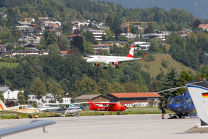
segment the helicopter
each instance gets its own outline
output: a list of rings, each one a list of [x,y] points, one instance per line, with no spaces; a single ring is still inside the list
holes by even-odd
[[[167,104],[168,109],[176,113],[174,114],[169,114],[170,118],[170,119],[175,118],[185,118],[185,116],[191,116],[189,117],[197,116],[197,114],[192,112],[196,111],[195,110],[195,107],[193,103],[192,99],[189,93],[190,92],[183,92],[182,95],[180,95],[173,97],[169,96]]]

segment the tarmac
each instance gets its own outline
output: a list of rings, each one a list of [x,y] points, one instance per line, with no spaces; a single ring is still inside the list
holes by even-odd
[[[52,120],[56,122],[56,125],[47,126],[45,130],[49,133],[43,133],[43,129],[41,128],[36,129],[16,134],[4,137],[3,139],[50,139],[107,139],[136,139],[140,138],[147,139],[186,139],[184,138],[193,139],[199,138],[204,139],[208,137],[208,133],[202,133],[204,134],[196,133],[185,133],[184,131],[193,125],[200,123],[199,118],[172,119],[161,119],[161,115],[157,114],[141,114],[139,115],[113,115],[91,116],[69,117],[40,118],[37,120]],[[7,120],[0,120],[0,128],[15,126],[23,124],[28,124],[33,119],[9,119]],[[164,118],[168,118],[167,114]]]

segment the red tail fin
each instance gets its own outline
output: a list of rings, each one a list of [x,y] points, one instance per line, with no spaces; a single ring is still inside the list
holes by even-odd
[[[144,58],[146,54],[144,54],[142,58]]]
[[[91,100],[87,100],[88,102],[88,106],[89,104],[90,110],[92,110],[96,108],[96,107],[92,102]]]

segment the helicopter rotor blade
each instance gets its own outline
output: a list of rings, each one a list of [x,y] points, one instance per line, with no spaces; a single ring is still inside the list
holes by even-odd
[[[178,89],[183,88],[187,88],[187,86],[182,86],[184,87],[180,87],[172,88],[168,89],[157,92],[155,93],[160,93],[168,91],[172,92]]]

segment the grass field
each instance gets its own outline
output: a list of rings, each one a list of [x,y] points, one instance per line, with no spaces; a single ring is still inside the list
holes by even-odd
[[[125,111],[125,114],[161,114],[161,110],[158,109],[160,108],[154,107],[143,107],[141,108],[130,108]],[[86,110],[81,112],[80,111],[80,116],[85,116],[102,115],[109,115],[109,112],[101,111],[96,111]],[[16,116],[18,116],[18,114],[6,112],[1,111],[0,113],[1,117],[1,119],[16,119]],[[44,117],[59,117],[60,115],[60,113],[46,112],[42,113],[37,114],[39,118]],[[28,115],[29,114],[20,114],[20,117],[23,118],[29,118]],[[168,110],[165,111],[168,113],[174,113]],[[66,114],[66,116],[70,116],[70,114]],[[116,115],[115,111],[113,114],[114,115]]]
[[[155,77],[163,71],[165,74],[172,68],[176,68],[179,74],[182,70],[184,70],[190,73],[194,73],[193,70],[185,66],[180,63],[179,63],[173,59],[172,58],[170,55],[162,54],[156,54],[152,56],[156,57],[155,58],[155,61],[147,62],[143,61],[145,60],[140,60],[138,61],[141,65],[142,66],[141,69],[150,73],[151,77]],[[162,63],[162,60],[165,60],[167,63],[167,68],[163,67],[161,63]]]
[[[0,62],[1,67],[7,67],[14,68],[18,66],[20,64],[16,63],[10,63],[4,62]]]

